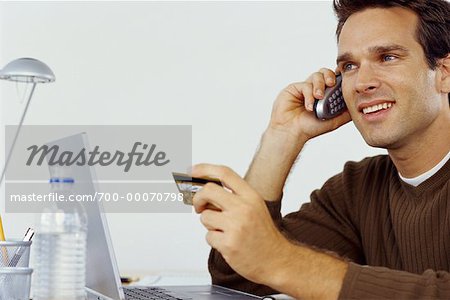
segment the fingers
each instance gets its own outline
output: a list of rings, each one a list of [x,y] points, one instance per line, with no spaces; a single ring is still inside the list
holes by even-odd
[[[322,68],[317,72],[313,73],[307,80],[311,85],[312,94],[314,99],[311,103],[305,103],[308,110],[312,111],[312,105],[316,99],[322,99],[324,95],[324,92],[327,87],[331,87],[335,85],[336,80],[336,76],[334,71],[326,68]]]
[[[224,210],[225,206],[231,202],[232,202],[233,195],[225,190],[224,188],[214,183],[206,183],[201,190],[196,193],[193,199],[193,204],[196,212],[201,213],[207,209],[211,207],[215,207],[219,210]]]
[[[312,86],[314,94],[314,98],[318,99],[322,99],[324,95],[325,85],[325,79],[323,74],[318,72],[311,74]]]
[[[288,86],[281,92],[291,96],[287,98],[293,101],[298,101],[299,104],[305,106],[306,110],[312,112],[314,103],[316,99],[323,99],[325,88],[334,86],[336,81],[336,75],[334,71],[326,68],[322,68],[317,72],[313,73],[306,81],[293,83]]]
[[[219,231],[208,231],[208,233],[206,235],[206,240],[209,245],[213,248],[218,250],[219,246],[220,246],[220,242],[224,240],[224,233]]]
[[[325,80],[326,84],[327,87],[331,87],[335,85],[336,79],[336,74],[333,70],[325,68],[323,68],[318,72],[322,73]]]
[[[192,176],[197,177],[207,177],[219,179],[225,187],[230,189],[234,193],[238,195],[242,195],[251,193],[252,191],[251,187],[236,173],[229,167],[210,164],[198,164],[192,167]]]
[[[225,231],[225,224],[226,220],[224,220],[223,214],[220,212],[212,210],[206,210],[201,213],[200,220],[203,225],[209,230],[216,231]]]
[[[296,82],[298,83],[293,83],[287,86],[283,91],[289,94],[294,97],[294,98],[299,99],[304,101],[304,106],[305,106],[307,110],[312,111],[314,102],[315,101],[313,93],[313,86],[311,83],[307,82]]]
[[[312,112],[314,103],[316,99],[323,99],[325,88],[334,86],[336,81],[336,76],[334,71],[326,68],[322,68],[317,72],[313,73],[305,82],[293,83],[284,89],[284,91],[290,94],[295,98],[304,100],[304,105],[307,110]]]

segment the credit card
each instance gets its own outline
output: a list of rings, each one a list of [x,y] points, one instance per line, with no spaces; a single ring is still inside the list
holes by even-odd
[[[211,182],[216,184],[222,186],[221,180],[214,178],[203,178],[193,177],[187,174],[181,173],[177,173],[173,172],[172,174],[175,181],[178,189],[183,196],[183,202],[188,205],[194,205],[192,200],[196,193],[207,183]]]

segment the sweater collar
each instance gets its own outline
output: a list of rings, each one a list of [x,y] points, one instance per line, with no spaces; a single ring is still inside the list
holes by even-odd
[[[409,184],[405,182],[399,178],[399,180],[403,188],[412,193],[416,195],[419,195],[426,192],[432,192],[439,189],[442,186],[449,181],[450,177],[450,159],[433,175],[427,179],[416,187]]]
[[[441,169],[450,158],[450,150],[445,157],[435,166],[433,168],[414,178],[406,178],[401,175],[401,173],[399,173],[399,177],[405,182],[416,187],[427,180],[427,179],[431,177]]]

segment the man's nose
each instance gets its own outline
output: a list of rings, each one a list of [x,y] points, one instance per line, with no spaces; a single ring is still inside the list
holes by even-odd
[[[358,70],[357,78],[355,86],[356,92],[359,94],[370,93],[376,91],[380,86],[380,82],[375,72],[370,64],[361,64]]]

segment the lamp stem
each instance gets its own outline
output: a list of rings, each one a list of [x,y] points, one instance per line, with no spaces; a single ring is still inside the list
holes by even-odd
[[[16,132],[12,143],[7,156],[0,180],[0,187],[2,183],[11,157],[11,156],[21,128],[27,111],[37,83],[35,82],[34,82],[27,101],[24,111],[22,115]]]

